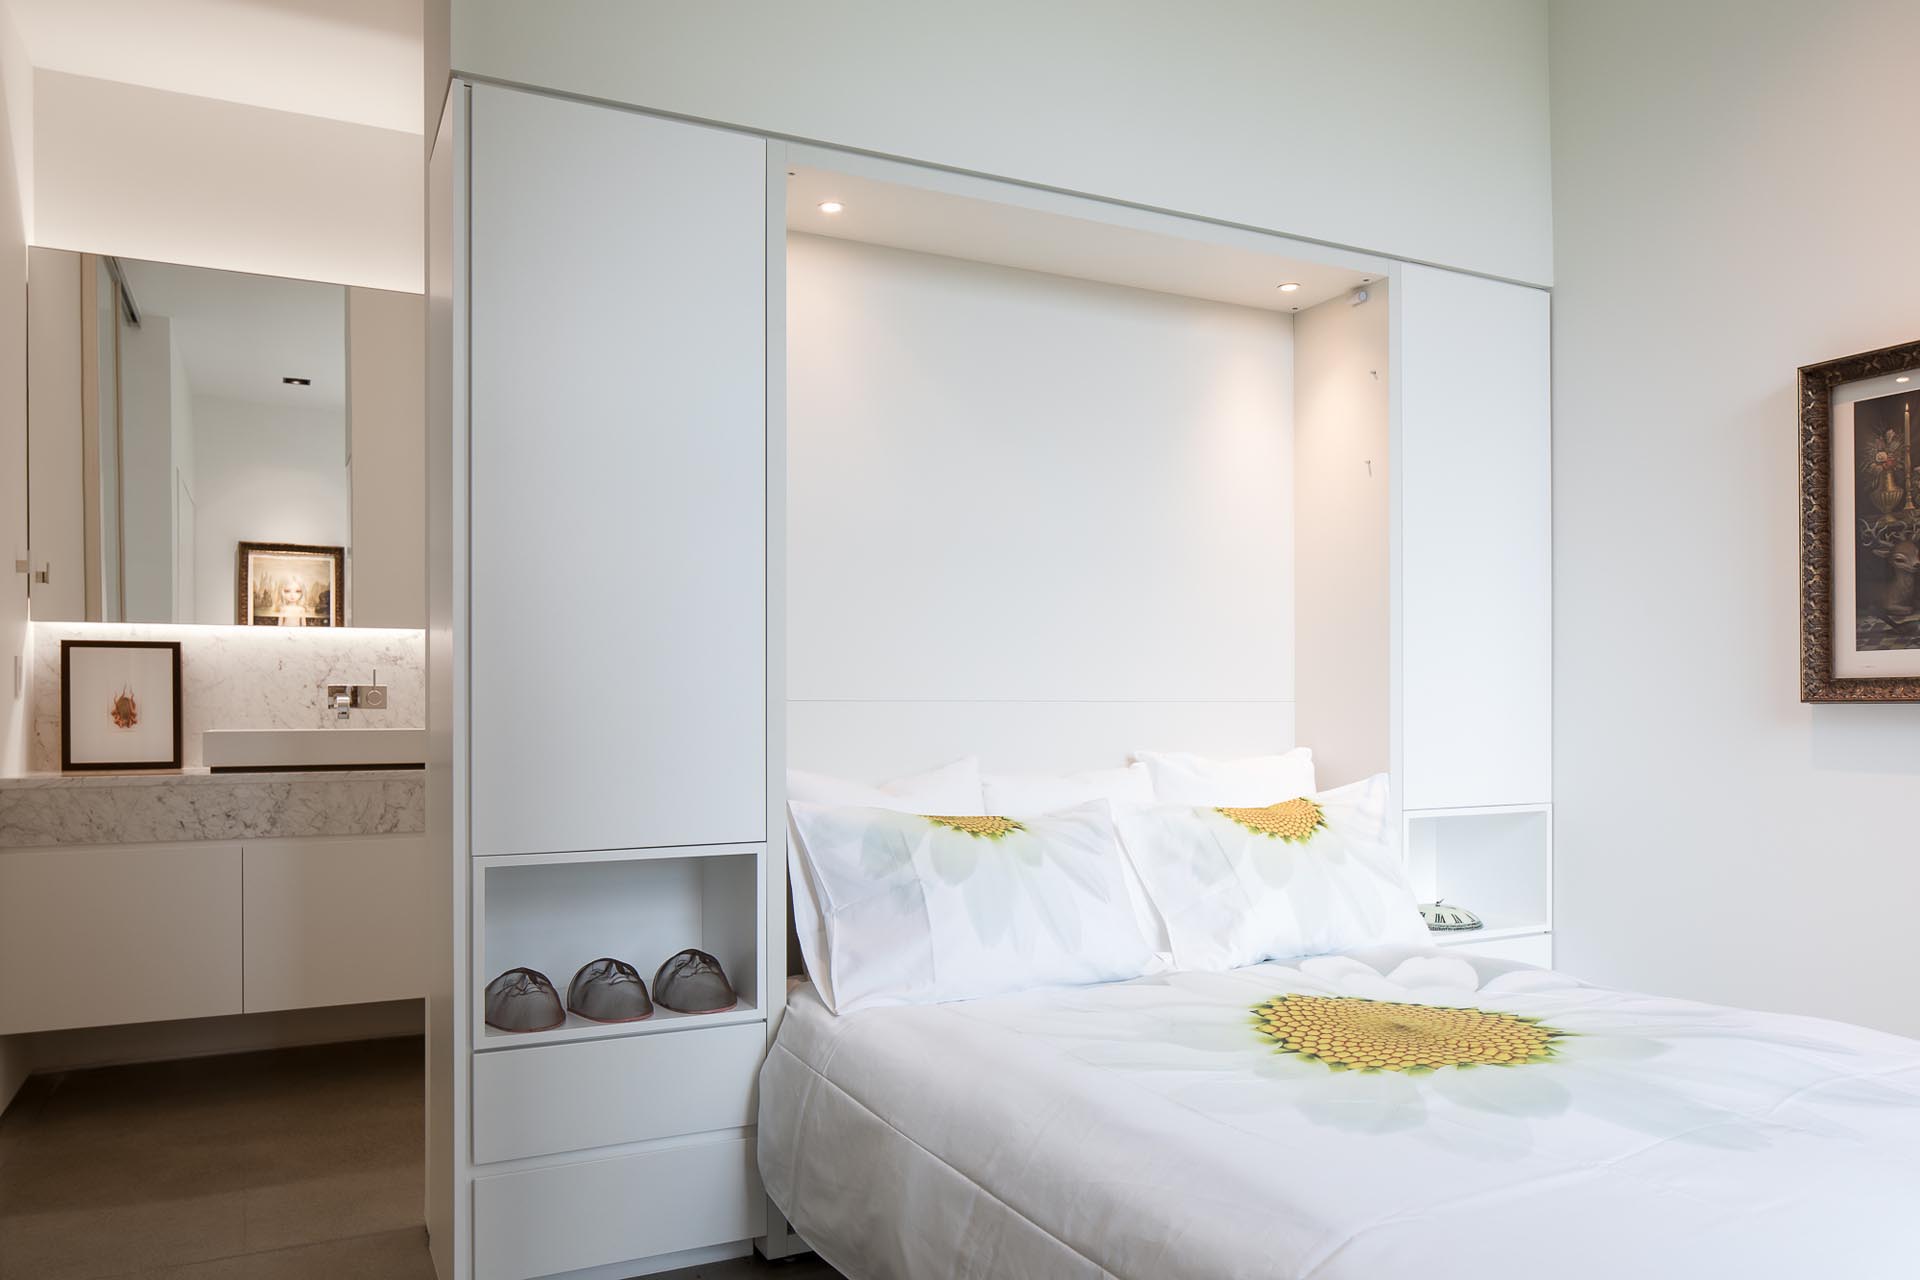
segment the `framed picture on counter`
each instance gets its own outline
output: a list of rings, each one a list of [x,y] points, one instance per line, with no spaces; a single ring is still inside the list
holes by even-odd
[[[238,544],[236,572],[236,623],[250,626],[344,627],[344,547],[243,541]]]
[[[87,640],[61,641],[61,766],[63,771],[171,769],[182,768],[181,646],[179,642]]]
[[[1914,449],[1920,430],[1920,341],[1805,367],[1800,370],[1801,640],[1801,700],[1807,702],[1920,701],[1920,460]]]

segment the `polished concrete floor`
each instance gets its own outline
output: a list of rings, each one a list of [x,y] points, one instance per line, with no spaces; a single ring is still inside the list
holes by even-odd
[[[422,1043],[412,1038],[70,1072],[32,1078],[0,1121],[0,1280],[433,1280],[422,1223],[423,1165]],[[673,1273],[674,1280],[834,1280],[835,1272],[810,1257],[777,1264],[744,1260]]]
[[[423,1165],[422,1041],[402,1039],[89,1070],[33,1077],[0,1121],[0,1278],[7,1280],[93,1280],[107,1276],[201,1280],[355,1277],[383,1280],[432,1280],[422,1223]]]

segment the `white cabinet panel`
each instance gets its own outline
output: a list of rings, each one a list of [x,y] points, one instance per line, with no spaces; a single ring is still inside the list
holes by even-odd
[[[472,851],[475,855],[758,841],[765,838],[766,618],[765,142],[743,135],[483,85],[473,91],[470,229]]]
[[[629,1155],[475,1178],[473,1188],[475,1271],[478,1280],[522,1280],[750,1238],[765,1231],[765,1199],[757,1172],[751,1136],[649,1150]]]
[[[0,852],[0,971],[9,977],[0,987],[0,1034],[241,1013],[241,850],[237,845],[147,845],[106,848],[60,847]]]
[[[252,1012],[423,997],[427,991],[429,871],[427,843],[422,836],[376,836],[339,839],[307,839],[246,844],[244,851],[244,1010]]]
[[[1407,266],[1396,277],[1401,514],[1399,535],[1403,807],[1409,810],[1540,803],[1550,800],[1551,523],[1549,298],[1543,291],[1429,268]]]
[[[1449,951],[1464,955],[1533,965],[1544,968],[1552,966],[1552,936],[1549,932],[1481,942],[1468,939],[1458,943],[1442,943]]]
[[[663,1035],[620,1038],[479,1054],[474,1061],[474,1160],[482,1163],[753,1125],[756,1080],[766,1045],[765,1023],[682,1030]]]

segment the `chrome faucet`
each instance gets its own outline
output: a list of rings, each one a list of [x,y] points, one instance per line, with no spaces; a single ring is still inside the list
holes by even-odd
[[[384,710],[387,706],[387,686],[377,683],[377,668],[373,674],[373,683],[364,685],[330,684],[325,687],[326,700],[324,706],[334,711],[337,719],[347,720],[351,709]]]

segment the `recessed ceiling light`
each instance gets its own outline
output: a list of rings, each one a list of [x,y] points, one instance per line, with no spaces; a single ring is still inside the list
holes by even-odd
[[[1896,383],[1903,384],[1910,382],[1910,376],[1906,375],[1902,375],[1895,378]]]
[[[1278,287],[1281,292],[1291,293],[1299,290],[1301,286],[1296,282],[1287,282],[1279,285]]]
[[[843,210],[844,206],[840,201],[834,200],[830,200],[819,203],[818,207],[821,212],[828,214],[838,214]]]
[[[301,387],[305,387],[310,386],[312,381],[310,378],[294,377],[289,376],[282,379],[283,384]]]

